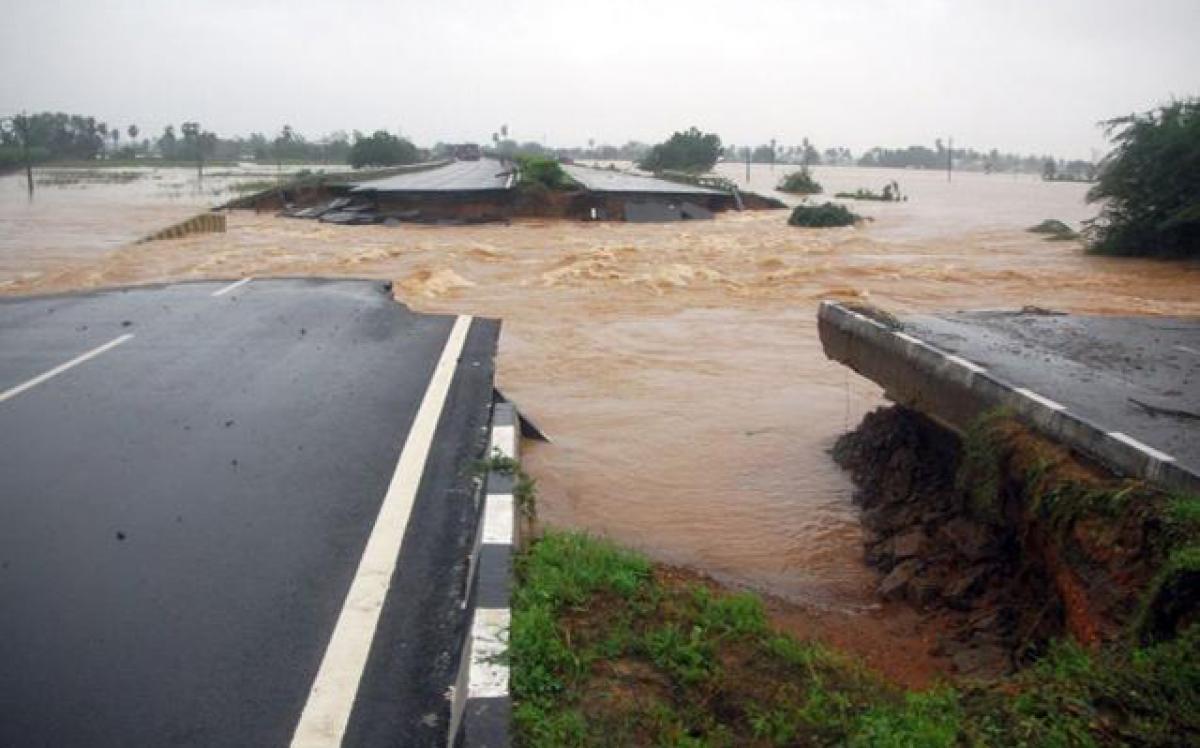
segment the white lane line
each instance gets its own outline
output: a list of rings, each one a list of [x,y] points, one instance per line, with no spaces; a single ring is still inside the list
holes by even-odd
[[[490,698],[507,696],[509,689],[509,666],[502,661],[507,648],[508,633],[511,622],[511,614],[508,608],[480,608],[476,610],[472,627],[468,698]]]
[[[1127,445],[1132,447],[1161,462],[1174,462],[1175,458],[1170,455],[1153,448],[1121,432],[1109,432],[1108,436]]]
[[[982,373],[987,370],[983,367],[978,365],[960,356],[951,354],[946,356],[946,359],[955,363],[975,373]]]
[[[1200,355],[1200,350],[1197,350],[1185,345],[1180,344],[1174,346],[1175,349],[1195,355]]]
[[[253,280],[253,277],[247,277],[232,283],[216,291],[211,294],[212,297],[218,297],[232,291]]]
[[[0,403],[5,401],[74,367],[104,353],[134,337],[134,334],[125,334],[85,353],[19,385],[0,393]]]
[[[1053,410],[1058,411],[1065,410],[1065,406],[1053,400],[1031,390],[1026,388],[1014,388],[1015,392],[1019,393],[1029,399],[1039,403],[1044,406]]]
[[[398,464],[382,504],[292,739],[291,746],[337,746],[341,744],[396,564],[435,432],[471,322],[471,316],[459,316],[453,326],[399,457]]]

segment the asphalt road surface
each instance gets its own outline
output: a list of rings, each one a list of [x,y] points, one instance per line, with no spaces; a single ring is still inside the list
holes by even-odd
[[[506,166],[496,159],[483,158],[473,161],[455,161],[437,168],[406,173],[384,178],[360,182],[353,188],[352,192],[461,192],[511,189],[513,182],[511,165]]]
[[[1067,406],[1072,411],[1107,428],[1118,430],[1175,457],[1184,468],[1200,474],[1200,318],[1094,316],[1007,312],[968,312],[947,315],[905,317],[905,329],[921,338],[983,366],[1004,379],[1037,392]]]
[[[466,558],[475,523],[473,463],[485,450],[498,322],[415,314],[395,302],[382,284],[355,281],[257,280],[240,283],[198,283],[0,302],[0,746],[323,745],[445,745],[447,692],[458,666]]]

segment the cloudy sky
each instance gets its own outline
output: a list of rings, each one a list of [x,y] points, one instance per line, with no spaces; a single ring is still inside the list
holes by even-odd
[[[157,132],[165,123],[196,119],[219,133],[275,132],[286,122],[311,138],[335,130],[397,129],[418,142],[485,140],[503,123],[515,137],[560,145],[658,139],[691,123],[719,133],[726,143],[797,142],[806,135],[821,147],[897,146],[954,136],[956,144],[1087,158],[1104,145],[1096,121],[1200,92],[1200,0],[752,0],[712,2],[705,0],[428,0],[0,0],[0,114],[49,109],[94,115],[111,123]]]

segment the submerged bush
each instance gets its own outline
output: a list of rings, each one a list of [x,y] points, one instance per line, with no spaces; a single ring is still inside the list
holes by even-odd
[[[808,227],[836,227],[853,225],[863,218],[852,212],[842,205],[830,202],[817,206],[800,205],[794,208],[788,222],[791,226]]]
[[[704,133],[694,126],[685,131],[675,132],[666,142],[655,145],[637,165],[640,169],[653,172],[672,170],[695,173],[709,171],[716,162],[722,150],[721,139],[716,133]]]
[[[1079,238],[1079,234],[1072,229],[1065,223],[1056,219],[1046,219],[1038,224],[1027,229],[1028,232],[1034,233],[1045,234],[1047,240],[1067,240]]]
[[[776,189],[782,192],[794,194],[820,194],[824,189],[813,177],[807,166],[786,176]]]

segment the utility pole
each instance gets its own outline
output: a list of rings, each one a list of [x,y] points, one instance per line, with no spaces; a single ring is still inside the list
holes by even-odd
[[[947,160],[947,180],[949,183],[952,179],[953,153],[953,137],[949,137],[948,141]]]
[[[751,175],[750,165],[752,153],[752,149],[748,146],[744,149],[746,172],[746,181],[749,186],[750,180],[750,173]]]

